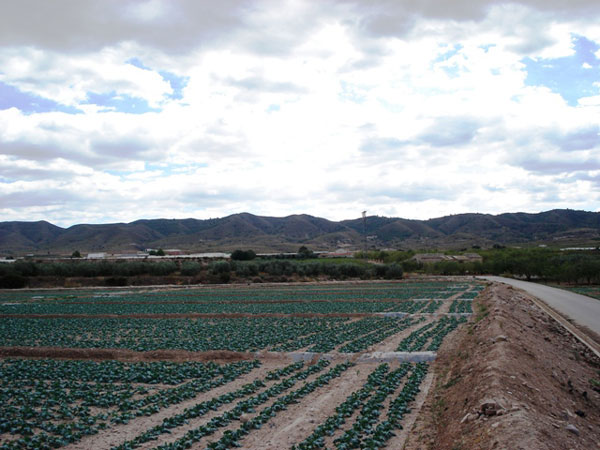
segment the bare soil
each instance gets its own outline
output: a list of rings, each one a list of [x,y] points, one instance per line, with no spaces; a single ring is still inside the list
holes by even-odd
[[[588,349],[532,303],[526,293],[504,285],[494,284],[475,300],[474,307],[476,314],[474,320],[465,327],[461,327],[454,337],[445,341],[433,366],[435,373],[434,388],[430,391],[421,413],[408,439],[405,450],[428,449],[444,450],[493,449],[555,450],[566,449],[598,449],[600,441],[600,392],[591,380],[600,378],[600,360]]]
[[[199,361],[230,362],[256,359],[256,355],[252,353],[237,352],[221,350],[217,351],[193,352],[182,350],[159,350],[144,352],[139,352],[131,350],[90,348],[91,349],[77,348],[45,347],[0,347],[0,358],[13,357],[40,358],[69,359],[96,360],[115,360],[127,362],[148,361],[173,361],[177,362],[190,361]],[[283,355],[279,358],[284,359]]]

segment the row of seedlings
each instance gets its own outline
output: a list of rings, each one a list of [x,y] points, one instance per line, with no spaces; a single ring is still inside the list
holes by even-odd
[[[334,435],[338,429],[346,423],[346,420],[354,415],[355,411],[363,407],[366,401],[379,386],[383,383],[385,376],[389,370],[389,365],[385,363],[379,366],[369,374],[367,380],[360,390],[354,392],[347,397],[346,400],[336,407],[335,413],[327,418],[323,424],[318,425],[311,435],[298,444],[292,447],[293,450],[307,450],[325,447],[325,437]]]
[[[116,361],[95,362],[91,361],[23,360],[5,360],[0,362],[0,405],[0,435],[21,437],[4,442],[0,448],[5,449],[24,448],[59,447],[78,441],[84,436],[94,434],[110,426],[111,422],[124,422],[123,417],[152,414],[162,408],[194,397],[200,392],[205,392],[236,379],[259,365],[258,361],[239,362],[221,366],[213,363],[123,363]],[[178,384],[191,379],[179,387],[162,389],[151,389],[153,384]],[[132,400],[140,396],[142,400]]]
[[[327,444],[326,438],[335,436],[338,430],[344,426],[348,420],[356,415],[356,411],[360,410],[359,414],[355,417],[351,427],[333,440],[333,444],[339,449],[364,448],[380,448],[385,447],[388,440],[395,435],[394,431],[402,428],[401,422],[404,416],[410,412],[409,407],[420,391],[420,386],[428,371],[428,363],[420,363],[416,364],[404,363],[396,370],[387,374],[389,368],[387,364],[381,364],[370,374],[366,382],[361,389],[351,394],[343,403],[336,407],[335,414],[327,418],[322,424],[317,426],[313,433],[301,442],[293,446],[291,450],[308,450],[325,448]],[[401,390],[389,404],[386,415],[382,415],[382,409],[387,398],[395,393],[406,375],[410,370],[410,375],[404,384]]]
[[[209,443],[206,448],[213,449],[224,449],[234,447],[240,447],[240,441],[254,429],[259,429],[280,411],[287,409],[288,405],[299,402],[304,397],[311,393],[315,390],[329,383],[331,379],[339,377],[345,371],[354,365],[352,362],[346,362],[337,365],[327,373],[320,376],[314,381],[305,383],[301,388],[288,394],[278,398],[271,406],[265,408],[256,416],[248,421],[242,423],[237,429],[225,431],[222,437],[218,441]]]
[[[378,329],[371,333],[349,342],[338,349],[339,352],[344,353],[354,353],[363,351],[372,345],[379,343],[391,336],[396,334],[412,326],[420,321],[425,320],[422,318],[416,321],[408,317],[401,320],[395,319],[388,319],[391,321],[388,325]]]
[[[459,319],[455,317],[444,316],[435,322],[432,322],[412,332],[411,334],[401,341],[397,348],[398,352],[414,352],[423,350],[429,341],[431,340],[430,346],[426,349],[429,351],[434,351],[438,349],[442,342],[445,336],[458,327],[459,324],[466,322],[466,318],[462,317]]]
[[[320,361],[304,370],[299,371],[303,366],[302,362],[292,364],[276,371],[269,372],[263,380],[257,380],[253,383],[244,386],[239,390],[224,394],[211,400],[199,403],[190,408],[186,408],[183,412],[164,419],[162,423],[142,433],[133,439],[125,442],[113,449],[127,450],[136,448],[147,442],[154,440],[164,434],[169,434],[175,429],[185,424],[190,420],[200,418],[211,411],[215,411],[223,405],[231,403],[239,399],[245,399],[237,403],[233,409],[213,418],[205,424],[187,433],[178,445],[183,445],[184,442],[192,443],[215,432],[219,428],[227,426],[232,420],[237,419],[243,414],[254,411],[254,408],[266,402],[270,399],[293,387],[300,380],[304,380],[310,376],[321,371],[331,363],[321,359]],[[259,390],[266,387],[266,381],[277,380],[287,376],[284,380],[260,392]],[[187,448],[185,446],[172,448]]]
[[[404,363],[397,369],[386,375],[383,381],[365,403],[361,409],[359,414],[350,428],[343,433],[340,437],[334,439],[334,444],[339,448],[360,448],[363,440],[374,432],[375,426],[380,420],[381,415],[385,400],[396,391],[403,379],[410,369],[410,363]]]
[[[456,299],[451,304],[449,309],[449,313],[472,313],[472,301],[467,301]]]

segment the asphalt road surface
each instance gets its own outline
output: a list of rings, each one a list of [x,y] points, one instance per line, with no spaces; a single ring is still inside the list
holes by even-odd
[[[508,284],[521,289],[538,298],[565,316],[579,324],[587,327],[600,335],[600,300],[563,290],[535,283],[495,276],[484,276],[479,278]]]

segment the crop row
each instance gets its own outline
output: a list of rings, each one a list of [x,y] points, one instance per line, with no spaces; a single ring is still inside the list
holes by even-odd
[[[361,351],[369,346],[382,341],[390,335],[394,334],[410,325],[410,319],[406,319],[401,322],[394,318],[378,317],[370,317],[341,326],[336,329],[329,330],[325,333],[308,337],[306,340],[301,340],[302,344],[310,343],[314,344],[307,350],[313,352],[328,352],[333,350],[338,346],[348,342],[347,346],[339,350],[347,353],[355,351]]]
[[[468,301],[460,300],[457,299],[452,302],[450,306],[449,311],[451,313],[472,313],[472,301]]]
[[[334,442],[338,448],[357,448],[361,447],[361,439],[366,435],[372,434],[374,430],[374,426],[379,420],[385,399],[397,389],[409,369],[410,365],[406,363],[396,370],[387,375],[381,384],[372,395],[365,403],[350,429],[346,430],[340,437],[334,440]]]
[[[432,337],[429,345],[426,350],[429,351],[437,351],[441,345],[445,336],[446,336],[457,328],[461,324],[467,321],[466,317],[462,317],[458,318],[454,317],[445,317],[441,319],[447,322],[446,326],[442,328],[436,333]]]
[[[135,303],[153,302],[164,303],[191,302],[211,302],[215,303],[237,301],[287,301],[291,300],[308,301],[336,299],[345,300],[370,300],[374,301],[391,300],[408,300],[412,298],[444,298],[472,287],[476,289],[479,285],[463,284],[458,286],[445,282],[415,283],[375,283],[322,286],[299,285],[284,287],[255,287],[180,289],[138,292],[134,290],[128,291],[85,290],[69,291],[37,291],[32,293],[14,292],[1,293],[0,300],[9,303],[29,302],[47,304],[86,302],[100,304],[104,302]]]
[[[114,423],[123,423],[124,419],[142,415],[150,415],[165,407],[185,400],[229,382],[259,366],[259,361],[233,363],[225,365],[194,363],[160,363],[120,363],[113,361],[103,362],[40,360],[5,360],[0,362],[0,378],[2,382],[0,389],[0,434],[20,435],[18,439],[2,443],[0,449],[57,447],[77,441],[86,435],[94,434]],[[172,388],[154,389],[147,385],[163,381],[173,384],[187,379],[191,381]],[[132,385],[127,380],[145,384]],[[124,382],[116,382],[122,375]]]
[[[78,380],[83,382],[104,383],[127,383],[166,384],[175,385],[190,379],[203,378],[207,376],[214,377],[223,374],[224,367],[212,362],[186,362],[178,363],[165,361],[128,363],[117,361],[106,361],[100,362],[76,360],[51,360],[8,359],[0,361],[0,380],[20,380],[24,383],[28,383],[32,380],[45,380],[59,382],[67,380]]]
[[[237,429],[225,431],[222,437],[219,441],[209,443],[206,448],[213,449],[220,449],[241,446],[239,442],[253,429],[259,429],[272,418],[276,416],[279,411],[287,409],[287,405],[298,403],[304,397],[321,387],[328,384],[333,378],[337,378],[346,370],[354,365],[352,362],[346,362],[337,365],[327,373],[320,376],[314,381],[305,383],[301,388],[288,394],[278,398],[272,405],[265,408],[256,416],[248,421],[241,424]],[[169,445],[168,449],[172,449]]]
[[[237,351],[256,351],[266,349],[277,351],[292,351],[310,347],[310,351],[326,352],[378,330],[387,330],[379,336],[381,340],[394,333],[398,326],[402,326],[398,319],[383,317],[368,317],[354,321],[343,318],[263,318],[258,317],[214,320],[196,319],[77,319],[3,319],[0,323],[0,346],[49,346],[71,348],[113,348],[146,351],[165,349],[178,349],[190,351],[226,350]],[[375,344],[376,334],[368,339],[368,345]]]
[[[327,418],[323,424],[318,425],[311,435],[298,444],[292,447],[293,450],[305,450],[325,447],[324,436],[333,436],[338,429],[346,423],[346,419],[352,416],[357,409],[362,407],[365,401],[370,397],[372,393],[382,382],[389,369],[389,365],[385,363],[378,366],[368,377],[366,382],[360,390],[354,392],[347,397],[346,400],[336,407],[335,413]]]
[[[412,326],[417,322],[410,318],[406,318],[402,320],[390,320],[383,326],[371,333],[356,339],[342,346],[339,351],[343,353],[351,353],[360,352],[365,350],[372,345],[376,344],[397,333]],[[422,317],[420,320],[424,320]]]
[[[392,311],[401,311],[408,312],[417,307],[414,302],[408,300],[404,302],[376,300],[372,301],[355,301],[303,302],[274,303],[270,302],[254,303],[155,303],[132,304],[128,303],[104,304],[97,303],[79,304],[53,303],[34,303],[6,304],[0,305],[0,314],[83,314],[87,315],[110,314],[124,315],[131,314],[195,314],[210,313],[214,314],[231,313],[257,314],[274,313],[286,314],[301,313],[366,313]]]
[[[396,370],[390,373],[388,364],[384,363],[377,367],[369,376],[366,382],[361,389],[350,394],[345,401],[336,407],[334,414],[326,419],[323,424],[318,425],[311,435],[301,442],[293,446],[291,450],[308,450],[324,448],[326,446],[325,437],[334,435],[350,418],[354,418],[351,427],[333,441],[338,449],[363,448],[379,448],[384,447],[386,443],[394,434],[393,430],[401,428],[401,422],[404,415],[409,411],[408,406],[414,399],[419,391],[419,387],[427,372],[428,366],[424,363],[415,364],[405,363]],[[380,420],[386,399],[396,391],[409,370],[411,372],[402,389],[394,399],[390,402],[384,419]]]
[[[184,436],[172,442],[156,447],[162,449],[181,449],[191,447],[194,443],[239,420],[242,415],[253,414],[262,405],[275,398],[272,404],[264,408],[248,421],[242,423],[236,430],[226,430],[221,439],[217,442],[208,444],[208,448],[228,448],[232,446],[239,446],[238,441],[244,438],[251,430],[259,428],[291,403],[297,403],[305,396],[339,376],[353,364],[348,362],[336,366],[318,377],[313,381],[307,381],[298,389],[287,394],[280,395],[294,386],[300,380],[319,372],[329,365],[328,361],[321,360],[316,364],[303,371],[284,380],[251,397],[241,400],[231,409],[186,432]],[[170,433],[178,427],[187,423],[191,419],[195,419],[204,415],[209,411],[218,409],[220,404],[209,405],[204,402],[186,410],[181,414],[165,419],[162,424],[144,433],[133,440],[125,442],[115,449],[126,450],[132,449],[150,440],[157,439],[161,434]],[[227,397],[225,402],[230,403],[233,399]]]
[[[413,402],[420,391],[420,386],[427,373],[429,366],[425,362],[416,364],[412,373],[399,394],[390,404],[386,420],[380,422],[374,430],[361,444],[361,448],[375,449],[385,446],[386,441],[396,434],[393,430],[402,428],[401,422],[405,414],[410,413],[409,405]]]
[[[210,411],[214,411],[223,405],[254,394],[266,386],[265,382],[270,381],[274,372],[270,372],[263,380],[257,380],[250,384],[245,385],[240,389],[200,403],[186,409],[181,413],[165,418],[162,423],[119,445],[116,449],[122,450],[135,448],[151,440],[157,439],[159,435],[170,433],[174,429],[185,424],[190,420],[202,417]],[[321,360],[316,364],[298,373],[304,364],[300,363],[291,364],[280,370],[278,377],[282,374],[293,375],[274,385],[262,392],[239,403],[235,406],[246,411],[252,407],[256,406],[296,384],[298,380],[305,379],[312,374],[317,373],[330,364],[326,360]]]
[[[458,319],[454,317],[445,316],[435,322],[431,322],[416,330],[400,342],[397,351],[412,352],[423,350],[429,341],[430,344],[427,348],[428,351],[434,351],[438,349],[446,335],[458,327],[458,325],[466,321],[465,317]]]
[[[441,301],[434,300],[427,303],[425,307],[419,312],[426,313],[433,313],[437,311],[441,306],[443,302]]]
[[[163,349],[179,349],[191,351],[223,350],[244,351],[254,351],[316,333],[326,333],[337,325],[350,320],[341,318],[314,319],[300,318],[248,318],[211,320],[173,319],[95,319],[91,318],[79,319],[5,319],[0,322],[0,346],[48,346],[86,348],[117,348],[144,351]]]

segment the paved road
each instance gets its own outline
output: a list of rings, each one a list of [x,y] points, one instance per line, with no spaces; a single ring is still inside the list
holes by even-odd
[[[565,316],[573,320],[579,324],[584,325],[600,335],[600,300],[594,299],[586,296],[555,288],[535,283],[494,276],[485,276],[480,278],[505,283],[521,289],[538,298]]]

